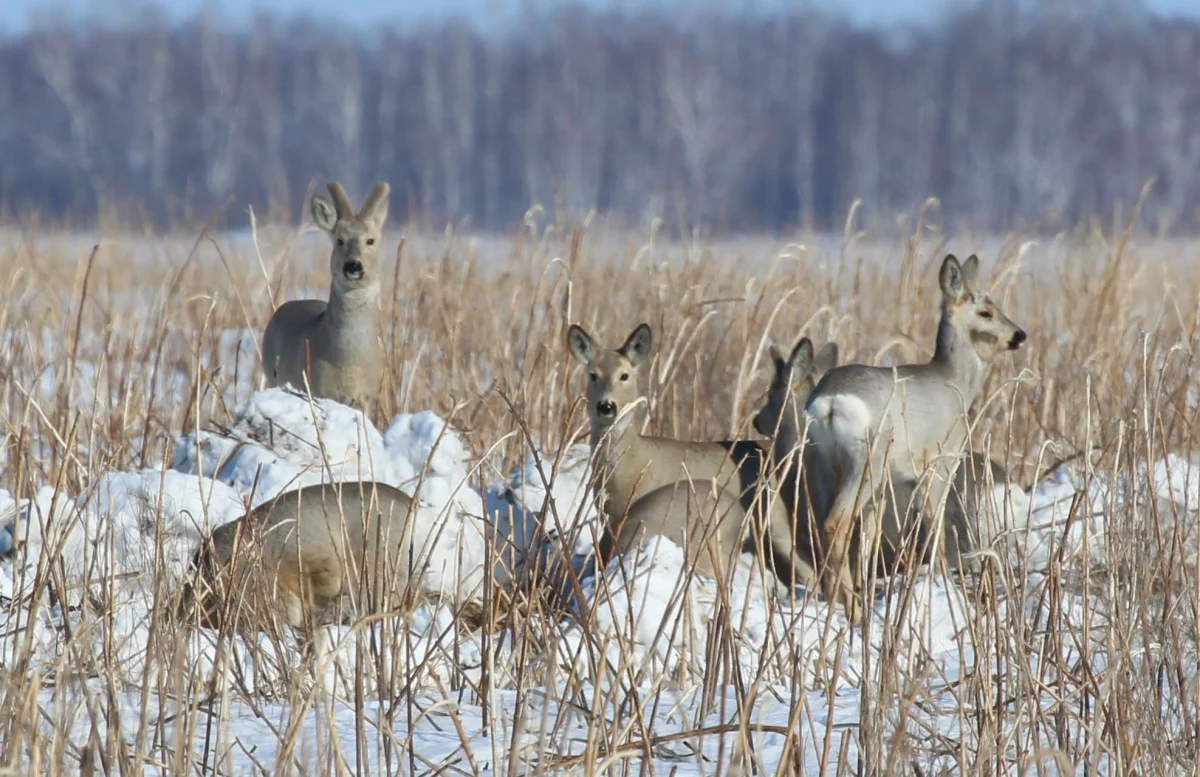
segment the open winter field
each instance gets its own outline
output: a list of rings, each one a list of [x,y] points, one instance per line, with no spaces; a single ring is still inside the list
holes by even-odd
[[[0,234],[0,548],[11,551],[0,567],[0,770],[14,774],[818,774],[1185,774],[1200,765],[1200,455],[1200,242],[1165,240],[1119,226],[1061,234],[975,235],[904,221],[843,235],[723,240],[618,230],[599,223],[547,225],[535,215],[510,234],[475,236],[390,225],[382,306],[385,388],[369,423],[347,408],[260,387],[258,341],[274,304],[327,293],[329,240],[308,228],[258,225],[257,231],[142,237],[115,230],[83,235],[11,228]],[[652,543],[582,582],[578,604],[567,612],[509,587],[527,561],[555,543],[583,553],[591,544],[584,373],[565,348],[566,326],[577,322],[613,348],[642,320],[654,327],[655,351],[642,372],[655,433],[693,440],[748,437],[770,373],[769,341],[786,348],[802,335],[839,344],[843,362],[892,364],[929,359],[937,321],[937,268],[946,252],[981,255],[983,284],[1030,341],[994,362],[977,407],[973,445],[1003,464],[1012,482],[994,504],[1009,527],[984,574],[966,579],[927,570],[882,581],[865,629],[854,628],[816,592],[766,585],[750,559],[725,583],[687,575],[679,547]],[[298,481],[366,476],[396,484],[445,509],[437,572],[424,581],[428,597],[412,617],[373,617],[335,629],[337,665],[313,666],[293,637],[247,639],[179,621],[174,609],[200,536]],[[318,675],[335,687],[333,698],[313,686]]]

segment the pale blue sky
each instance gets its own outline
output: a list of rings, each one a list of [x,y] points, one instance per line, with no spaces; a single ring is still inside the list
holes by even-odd
[[[527,9],[547,9],[570,0],[354,0],[339,3],[328,0],[157,0],[148,4],[160,7],[172,18],[186,17],[205,7],[220,8],[224,17],[234,22],[252,15],[255,10],[297,11],[318,19],[335,19],[365,26],[390,22],[409,23],[434,19],[453,13],[474,15],[499,13],[506,18],[518,17]],[[696,0],[707,5],[734,7],[749,5],[780,7],[794,2],[821,9],[835,9],[858,23],[885,25],[925,21],[936,17],[945,9],[969,0]],[[0,19],[0,28],[14,31],[23,29],[36,17],[87,17],[94,14],[111,17],[137,14],[146,4],[135,0],[3,0],[6,12]],[[1200,0],[1144,0],[1146,6],[1157,13],[1200,17]],[[664,0],[583,0],[591,5],[632,8],[657,3]]]

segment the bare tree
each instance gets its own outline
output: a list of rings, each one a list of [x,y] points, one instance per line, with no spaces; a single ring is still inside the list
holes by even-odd
[[[214,20],[206,19],[200,24],[199,67],[201,89],[198,127],[203,161],[202,174],[210,197],[217,199],[232,193],[237,179],[239,134],[241,129],[238,115],[240,91],[238,67],[238,55],[231,37],[221,31]]]

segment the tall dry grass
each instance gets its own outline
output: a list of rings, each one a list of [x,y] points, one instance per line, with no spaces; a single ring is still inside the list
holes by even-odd
[[[671,735],[654,724],[695,677],[639,675],[632,662],[612,666],[594,646],[578,657],[586,672],[553,672],[544,652],[572,623],[536,600],[517,608],[487,608],[482,616],[485,653],[505,645],[504,667],[486,654],[479,671],[446,673],[442,693],[461,709],[478,709],[495,748],[484,752],[458,712],[442,710],[438,736],[459,743],[434,759],[410,738],[433,714],[416,681],[437,672],[421,663],[398,670],[381,657],[404,654],[402,631],[358,649],[347,688],[360,713],[348,749],[329,731],[302,737],[302,710],[328,703],[312,691],[310,676],[283,657],[269,699],[247,682],[222,685],[187,666],[186,635],[168,616],[173,592],[156,585],[150,662],[137,683],[115,667],[117,650],[64,626],[53,671],[38,670],[20,634],[6,635],[0,709],[0,757],[13,773],[229,773],[232,763],[219,758],[220,712],[240,703],[269,720],[281,701],[296,715],[274,723],[283,758],[261,764],[261,772],[551,773],[639,772],[639,759],[697,766],[675,746],[735,732],[702,767],[710,773],[805,773],[802,753],[815,751],[832,772],[1004,774],[1092,769],[1149,774],[1195,772],[1198,755],[1196,655],[1198,578],[1195,527],[1151,503],[1115,502],[1099,561],[1063,555],[1034,590],[1037,606],[1000,609],[991,592],[1020,585],[995,573],[972,590],[977,606],[962,627],[976,647],[969,667],[952,680],[919,663],[900,669],[898,638],[884,622],[872,624],[885,648],[864,667],[862,717],[847,726],[830,715],[841,687],[838,652],[813,690],[740,672],[736,623],[710,623],[698,705]],[[936,267],[945,252],[980,253],[992,294],[1031,337],[1028,346],[994,365],[979,401],[976,447],[988,447],[1017,481],[1029,486],[1056,460],[1078,455],[1088,483],[1125,472],[1135,488],[1147,488],[1139,473],[1171,453],[1195,460],[1200,383],[1194,360],[1200,337],[1200,243],[1093,231],[996,237],[945,232],[919,219],[860,232],[850,215],[845,235],[715,240],[613,230],[596,223],[545,226],[534,216],[508,236],[415,231],[393,239],[382,300],[386,364],[377,424],[402,411],[432,409],[450,420],[484,462],[482,480],[494,480],[525,460],[532,444],[551,453],[583,434],[582,377],[564,348],[566,326],[578,322],[613,345],[642,320],[655,327],[656,353],[644,373],[654,432],[693,440],[745,435],[766,382],[768,337],[789,344],[802,335],[839,344],[844,362],[899,363],[930,356],[937,313]],[[168,464],[179,434],[228,422],[258,380],[257,339],[275,301],[326,291],[328,245],[316,235],[262,225],[254,235],[142,236],[10,232],[0,246],[0,415],[4,436],[0,486],[21,497],[49,484],[67,498],[86,493],[100,472]],[[40,562],[33,609],[59,618],[70,587],[50,550]],[[792,712],[785,724],[756,725],[749,709],[772,695]],[[955,699],[956,731],[927,725],[947,697]],[[764,735],[783,742],[782,755],[766,762],[756,754]],[[102,623],[108,606],[102,586],[85,603]],[[1061,603],[1081,594],[1104,606],[1079,612]],[[587,733],[568,755],[557,754],[579,730]]]

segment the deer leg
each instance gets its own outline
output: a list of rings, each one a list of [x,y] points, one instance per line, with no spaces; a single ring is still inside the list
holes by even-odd
[[[862,620],[862,607],[857,596],[851,566],[850,552],[864,467],[858,464],[854,473],[842,483],[829,514],[826,519],[823,533],[827,551],[822,579],[824,592],[831,604],[843,603],[848,620],[857,626]]]
[[[793,526],[786,509],[777,498],[771,500],[769,507],[768,532],[772,550],[776,560],[786,560],[786,568],[777,572],[784,583],[792,587],[799,584],[811,589],[815,587],[819,579],[812,561],[802,556],[797,547],[796,538],[793,533]]]

